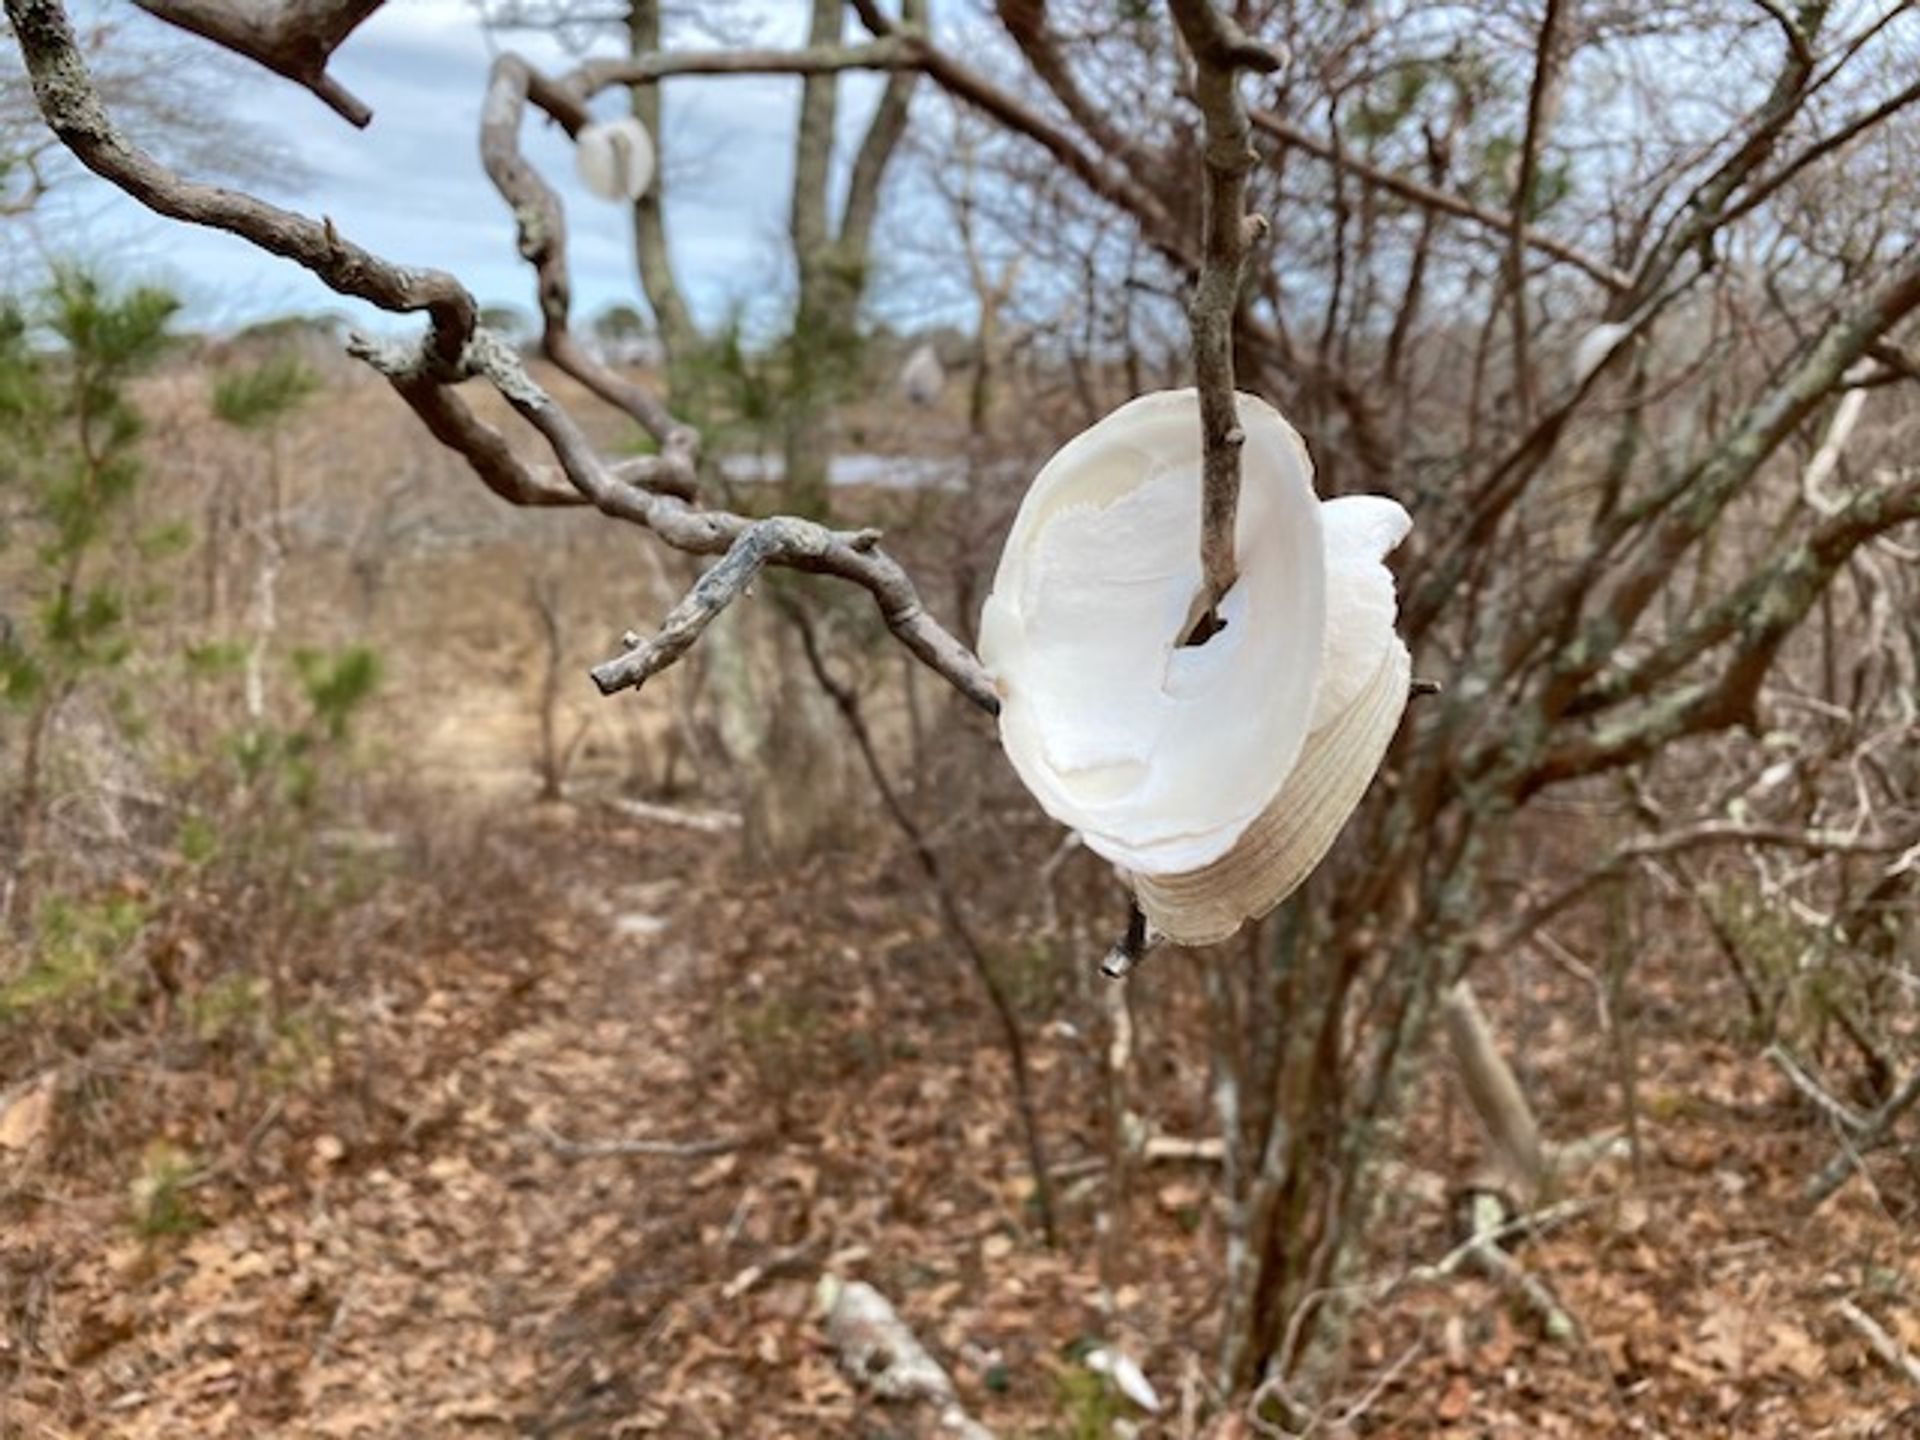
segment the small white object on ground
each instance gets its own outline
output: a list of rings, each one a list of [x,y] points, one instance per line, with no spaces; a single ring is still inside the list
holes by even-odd
[[[963,1440],[994,1440],[992,1433],[972,1420],[960,1405],[950,1376],[918,1341],[883,1295],[865,1282],[847,1281],[828,1273],[818,1282],[817,1299],[826,1316],[827,1335],[848,1375],[880,1397],[893,1400],[926,1402],[936,1407],[942,1431]]]
[[[1147,1413],[1159,1414],[1163,1406],[1160,1398],[1137,1361],[1117,1348],[1102,1346],[1088,1352],[1083,1361],[1089,1369],[1109,1377],[1127,1398]]]

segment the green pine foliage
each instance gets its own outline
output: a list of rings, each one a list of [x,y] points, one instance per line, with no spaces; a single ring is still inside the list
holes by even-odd
[[[0,704],[24,716],[12,817],[17,841],[31,834],[38,809],[48,733],[59,709],[91,678],[119,667],[131,652],[134,636],[127,617],[136,597],[128,572],[109,552],[116,537],[126,536],[129,504],[139,484],[142,419],[128,392],[129,381],[165,353],[178,301],[156,287],[114,288],[84,269],[61,268],[44,292],[27,304],[0,301],[0,512],[9,518],[1,537],[12,581],[0,625]],[[174,546],[174,535],[127,536],[136,554],[161,553]]]
[[[265,431],[284,419],[320,389],[320,377],[296,355],[282,350],[252,368],[224,372],[215,378],[210,404],[216,417],[235,428],[247,431]]]

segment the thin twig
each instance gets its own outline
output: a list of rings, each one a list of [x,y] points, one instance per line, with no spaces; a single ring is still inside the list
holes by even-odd
[[[1817,1208],[1838,1189],[1861,1163],[1861,1156],[1885,1141],[1893,1126],[1907,1110],[1920,1101],[1920,1067],[1916,1069],[1899,1088],[1871,1115],[1866,1117],[1856,1136],[1844,1137],[1842,1150],[1802,1188],[1802,1201],[1810,1207]]]
[[[1822,1087],[1778,1041],[1766,1047],[1765,1056],[1776,1066],[1795,1089],[1819,1110],[1847,1131],[1859,1132],[1865,1128],[1867,1120]]]
[[[1920,1362],[1874,1319],[1850,1299],[1844,1299],[1836,1303],[1835,1312],[1862,1336],[1877,1358],[1915,1387],[1920,1387]]]
[[[1161,938],[1150,930],[1146,916],[1136,901],[1130,899],[1126,930],[1110,949],[1100,965],[1101,973],[1109,979],[1124,980],[1158,944]]]
[[[1023,1129],[1034,1186],[1034,1200],[1044,1237],[1050,1246],[1058,1244],[1058,1237],[1050,1171],[1032,1085],[1023,1032],[1013,1003],[961,908],[936,851],[886,775],[856,692],[832,674],[827,666],[809,617],[802,607],[789,601],[781,606],[800,636],[803,652],[814,678],[842,715],[882,803],[906,839],[935,896],[942,919],[983,986],[1000,1025],[1012,1075],[1016,1110]]]
[[[1474,947],[1477,953],[1503,954],[1601,884],[1640,860],[1723,844],[1761,845],[1797,850],[1813,854],[1896,854],[1911,842],[1909,837],[1891,838],[1852,835],[1835,831],[1714,819],[1622,844],[1596,865],[1529,906],[1509,925],[1478,940]]]
[[[1271,111],[1255,107],[1249,116],[1256,129],[1282,146],[1298,150],[1353,174],[1367,187],[1383,190],[1431,211],[1470,221],[1490,231],[1509,234],[1513,219],[1466,198],[1372,164],[1349,147],[1337,145]],[[1632,286],[1632,277],[1612,266],[1543,231],[1523,224],[1520,233],[1529,248],[1580,270],[1612,292],[1623,292]]]
[[[1510,215],[1505,269],[1514,349],[1515,392],[1519,400],[1519,418],[1523,427],[1530,422],[1537,407],[1536,385],[1529,345],[1531,329],[1525,273],[1526,225],[1537,177],[1539,154],[1552,109],[1551,96],[1555,80],[1561,0],[1547,0],[1537,41],[1535,67],[1529,94],[1525,129]]]

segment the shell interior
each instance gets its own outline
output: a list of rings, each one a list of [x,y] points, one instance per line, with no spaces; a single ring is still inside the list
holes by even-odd
[[[1307,738],[1322,659],[1326,590],[1321,518],[1304,445],[1278,412],[1253,397],[1240,396],[1243,480],[1235,530],[1239,580],[1220,605],[1225,628],[1199,647],[1182,644],[1200,585],[1200,435],[1196,394],[1189,390],[1144,396],[1124,406],[1063,447],[1040,472],[1020,507],[983,614],[980,653],[1003,687],[1002,743],[1023,781],[1053,818],[1081,831],[1091,849],[1133,871],[1180,874],[1223,856],[1278,791]]]

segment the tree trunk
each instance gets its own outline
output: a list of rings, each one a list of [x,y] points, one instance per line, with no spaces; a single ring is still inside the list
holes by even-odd
[[[700,334],[673,271],[664,220],[666,172],[660,86],[642,85],[630,88],[632,113],[643,123],[655,145],[657,163],[652,185],[634,204],[634,227],[637,269],[655,321],[669,375],[686,373],[682,367],[700,345]],[[660,0],[633,0],[628,11],[629,52],[637,60],[660,49]]]
[[[743,838],[749,855],[760,864],[778,863],[814,851],[845,833],[850,815],[856,813],[853,759],[840,733],[840,720],[812,678],[772,604],[748,599],[732,606],[703,639],[721,741],[732,763],[735,798],[743,817]],[[789,577],[768,575],[759,584],[784,583]]]

